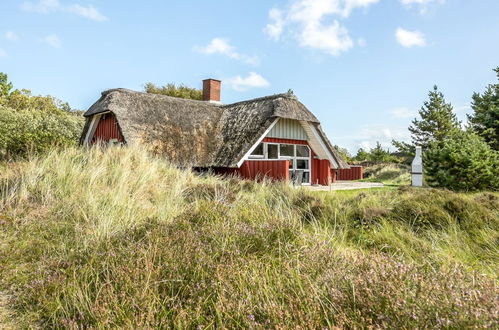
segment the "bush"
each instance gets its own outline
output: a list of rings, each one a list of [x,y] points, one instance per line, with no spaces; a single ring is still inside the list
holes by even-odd
[[[39,153],[44,152],[55,146],[65,146],[77,144],[83,128],[84,119],[79,112],[72,111],[68,104],[60,101],[50,96],[33,96],[28,89],[10,91],[14,87],[8,80],[7,75],[0,72],[0,159],[7,159],[25,157],[32,153]]]
[[[83,129],[83,117],[65,113],[54,114],[50,114],[34,110],[17,111],[6,107],[0,106],[0,159],[4,159],[20,157],[25,157],[30,153],[36,153],[45,152],[51,148],[61,146],[76,145]]]
[[[442,187],[454,190],[466,191],[481,190],[499,190],[499,153],[491,149],[489,145],[483,141],[480,137],[470,132],[465,132],[459,131],[443,141],[432,143],[430,149],[424,153],[424,158],[426,181],[430,186],[438,187]]]

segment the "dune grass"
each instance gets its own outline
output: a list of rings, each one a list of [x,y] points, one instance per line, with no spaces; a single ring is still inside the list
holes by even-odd
[[[75,149],[56,151],[15,166],[5,166],[0,176],[0,290],[12,297],[10,303],[18,324],[54,328],[197,328],[329,328],[335,327],[427,328],[497,327],[499,309],[497,284],[499,225],[499,195],[495,193],[461,194],[432,189],[395,189],[348,193],[315,193],[278,183],[259,183],[205,176],[179,170],[141,150],[130,148],[113,148],[103,152],[97,148],[86,151]]]
[[[409,185],[411,181],[410,166],[403,164],[388,163],[390,164],[380,164],[369,166],[364,169],[364,178],[366,178],[361,181],[374,182],[381,182],[387,185],[399,186],[402,185]]]

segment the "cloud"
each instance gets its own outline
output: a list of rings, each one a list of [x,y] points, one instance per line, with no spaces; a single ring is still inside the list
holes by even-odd
[[[286,31],[296,40],[300,46],[318,50],[331,55],[338,55],[349,50],[355,45],[349,34],[347,28],[342,25],[339,20],[348,18],[352,11],[358,8],[366,8],[380,0],[293,0],[289,6],[285,9],[273,8],[269,11],[269,18],[271,22],[264,27],[264,31],[270,39],[276,41],[280,40]]]
[[[453,110],[455,113],[462,112],[466,112],[472,110],[471,106],[470,104],[466,104],[461,106],[455,107],[454,106]]]
[[[226,56],[233,59],[238,60],[251,65],[257,65],[260,63],[260,59],[256,56],[250,56],[237,52],[235,47],[231,45],[227,39],[219,38],[213,38],[207,46],[203,47],[195,47],[195,50],[203,54],[209,55],[218,54]]]
[[[391,143],[392,139],[399,140],[409,140],[410,136],[408,131],[406,127],[388,127],[380,125],[370,125],[362,127],[355,137],[354,140],[357,146],[366,149],[370,149],[376,147],[376,142],[380,142],[383,147],[391,150],[395,149]]]
[[[400,28],[399,27],[396,31],[395,35],[398,42],[404,47],[410,48],[411,47],[417,46],[422,47],[426,46],[426,42],[424,34],[418,31],[410,31]]]
[[[41,41],[55,48],[61,48],[62,46],[62,42],[58,36],[59,35],[53,34],[43,37]]]
[[[33,2],[29,1],[22,3],[21,8],[26,11],[30,12],[34,12],[42,14],[47,14],[57,12],[61,12],[72,13],[85,18],[97,21],[105,21],[109,19],[101,13],[96,8],[91,5],[85,6],[78,4],[72,4],[66,5],[62,4],[59,0],[38,0],[38,2]]]
[[[96,8],[91,5],[87,6],[87,7],[79,5],[80,4],[74,4],[66,8],[68,11],[78,15],[92,20],[99,21],[104,21],[108,20],[108,18],[99,12]]]
[[[391,111],[391,114],[396,118],[408,118],[415,117],[417,113],[417,112],[408,108],[402,107],[398,108],[396,108]]]
[[[265,78],[258,74],[254,72],[250,72],[250,73],[247,77],[243,78],[239,75],[233,78],[229,79],[227,83],[231,87],[235,90],[240,91],[245,91],[249,89],[256,88],[265,88],[270,86],[270,84]]]
[[[15,41],[19,39],[19,36],[15,33],[12,31],[8,31],[4,34],[4,38],[6,38],[8,40]]]
[[[428,11],[429,6],[433,4],[441,4],[445,3],[445,0],[400,0],[401,4],[408,8],[413,8],[411,7],[416,6],[420,8],[420,13],[423,14],[427,13]]]
[[[6,58],[7,56],[6,50],[5,52],[4,50],[0,48],[0,58]]]

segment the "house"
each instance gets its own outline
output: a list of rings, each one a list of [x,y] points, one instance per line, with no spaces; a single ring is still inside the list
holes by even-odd
[[[199,170],[210,170],[220,174],[236,174],[246,178],[253,179],[266,176],[278,180],[295,180],[303,184],[315,184],[326,185],[335,180],[336,169],[348,168],[322,130],[319,121],[292,93],[280,94],[225,105],[220,103],[221,81],[212,79],[203,80],[203,101],[183,99],[122,89],[113,89],[103,92],[101,98],[85,113],[86,123],[81,140],[82,145],[89,145],[99,141],[109,143],[146,144],[155,152],[182,167],[190,167]]]

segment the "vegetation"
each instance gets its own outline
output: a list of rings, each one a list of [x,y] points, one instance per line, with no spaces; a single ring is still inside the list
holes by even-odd
[[[371,182],[381,182],[387,185],[407,185],[411,183],[410,166],[405,164],[393,163],[385,163],[381,164],[378,164],[365,167],[363,172],[364,176],[364,181]]]
[[[478,133],[494,150],[499,151],[499,84],[490,84],[483,94],[475,93],[472,98],[473,99],[472,104],[473,114],[467,116],[470,123],[471,129]],[[499,79],[499,66],[495,70]]]
[[[440,143],[434,143],[424,155],[425,171],[427,175],[426,180],[431,186],[444,187],[455,190],[499,190],[499,152],[491,149],[489,145],[481,138],[472,132],[464,132],[460,131],[455,133],[450,137]]]
[[[151,82],[145,84],[144,91],[148,93],[163,95],[187,99],[202,100],[203,96],[202,90],[185,86],[185,85],[181,84],[177,86],[175,83],[170,83],[164,86],[157,86]]]
[[[13,84],[9,82],[6,74],[0,73],[0,159],[6,159],[26,157],[30,154],[45,152],[55,147],[68,146],[77,144],[83,128],[84,120],[80,112],[72,111],[68,104],[60,101],[50,96],[33,96],[29,90],[13,90]]]
[[[378,141],[375,148],[368,151],[364,150],[364,149],[360,147],[356,155],[353,159],[354,161],[362,163],[378,164],[385,163],[397,163],[402,161],[403,159],[391,153],[388,149],[386,151]]]
[[[497,290],[499,210],[499,195],[495,193],[464,194],[432,189],[399,189],[338,193],[315,193],[278,183],[258,183],[207,176],[199,177],[187,171],[181,171],[139,149],[123,148],[55,151],[8,167],[0,173],[0,291],[12,295],[11,306],[21,327],[39,326],[46,328],[194,328],[198,327],[255,328],[473,328],[496,328],[498,324]]]
[[[460,124],[453,112],[453,108],[451,104],[446,102],[443,93],[438,90],[437,86],[434,86],[433,90],[428,93],[429,100],[425,102],[419,112],[420,120],[416,118],[412,121],[412,125],[408,129],[411,134],[412,143],[410,144],[403,142],[393,141],[393,143],[398,150],[413,155],[416,146],[422,146],[424,151],[429,148],[431,143],[435,141],[440,142],[448,138],[451,134],[460,129]]]

